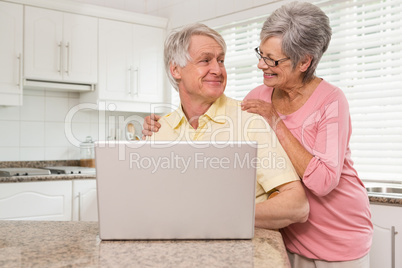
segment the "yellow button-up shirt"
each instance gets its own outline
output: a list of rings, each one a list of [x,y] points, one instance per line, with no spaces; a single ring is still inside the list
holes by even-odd
[[[188,121],[183,111],[181,106],[177,110],[162,117],[159,121],[161,127],[158,132],[153,134],[148,140],[155,141],[209,141],[213,142],[218,141],[254,141],[258,142],[258,158],[256,192],[256,203],[261,202],[267,199],[270,192],[274,191],[276,187],[289,182],[299,180],[298,176],[286,153],[279,142],[274,132],[263,118],[259,115],[246,112],[241,110],[240,102],[222,95],[218,100],[216,100],[206,113],[198,118],[199,124],[197,129],[193,128]]]

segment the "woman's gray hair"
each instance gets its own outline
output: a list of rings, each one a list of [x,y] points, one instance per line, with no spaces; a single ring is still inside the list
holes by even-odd
[[[175,64],[183,68],[191,59],[190,55],[188,50],[190,45],[191,37],[195,35],[201,35],[210,37],[214,39],[222,48],[226,55],[226,44],[223,38],[219,33],[205,25],[200,23],[196,23],[187,26],[178,31],[174,31],[168,35],[165,41],[164,48],[164,58],[165,70],[170,82],[178,92],[178,82],[172,75],[170,71],[170,64]]]
[[[277,36],[282,38],[282,50],[285,55],[290,58],[293,64],[293,68],[296,68],[297,64],[308,55],[312,57],[312,61],[310,66],[306,71],[303,78],[303,82],[308,82],[314,77],[317,66],[322,56],[327,49],[331,39],[332,32],[327,15],[318,7],[310,3],[304,2],[291,2],[281,7],[271,14],[264,23],[261,31],[260,36],[262,42],[273,36]]]

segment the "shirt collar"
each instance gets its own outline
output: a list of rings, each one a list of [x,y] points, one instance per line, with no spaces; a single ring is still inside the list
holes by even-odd
[[[216,100],[207,111],[204,115],[213,121],[220,124],[224,124],[226,121],[226,116],[225,118],[226,110],[226,106],[227,98],[224,94]],[[181,104],[178,109],[177,109],[173,112],[166,118],[168,122],[173,129],[177,128],[186,121],[187,121],[187,119],[182,108]]]

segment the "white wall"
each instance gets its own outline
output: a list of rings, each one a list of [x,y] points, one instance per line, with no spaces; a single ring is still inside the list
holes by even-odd
[[[131,117],[132,113],[124,113],[110,112],[106,113],[93,110],[81,110],[75,113],[71,121],[66,123],[67,127],[65,125],[65,119],[71,108],[79,103],[79,93],[56,92],[40,90],[24,90],[23,106],[17,107],[8,107],[0,106],[0,161],[22,161],[45,160],[72,160],[80,158],[79,143],[85,140],[86,136],[91,136],[95,140],[106,140],[111,133],[110,128],[119,128],[119,119]],[[136,124],[136,135],[141,133],[141,124]],[[65,129],[71,129],[72,137],[65,134]],[[121,131],[121,135],[120,139],[124,139],[124,132]]]

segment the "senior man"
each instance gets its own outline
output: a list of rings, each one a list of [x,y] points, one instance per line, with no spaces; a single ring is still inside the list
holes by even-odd
[[[221,141],[258,141],[258,157],[255,219],[255,226],[263,228],[276,229],[282,228],[296,222],[303,222],[307,220],[309,211],[309,205],[301,182],[288,157],[278,141],[274,132],[260,115],[245,112],[241,110],[240,102],[225,96],[224,92],[227,79],[227,75],[224,63],[226,48],[225,42],[219,33],[202,24],[192,24],[179,31],[171,33],[165,41],[164,55],[165,67],[170,81],[180,95],[181,106],[175,111],[162,117],[159,121],[162,127],[147,140],[162,140]],[[275,198],[268,198],[272,194],[275,193]],[[230,191],[230,184],[226,190]]]

